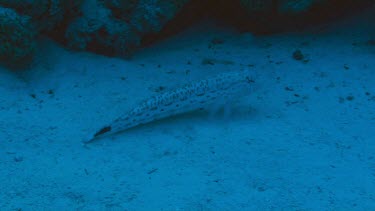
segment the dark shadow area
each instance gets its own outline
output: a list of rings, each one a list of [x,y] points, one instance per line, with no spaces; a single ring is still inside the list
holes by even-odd
[[[315,5],[305,12],[293,14],[282,14],[276,9],[278,8],[277,1],[273,1],[272,6],[266,10],[249,12],[244,9],[239,0],[225,1],[227,0],[192,0],[186,5],[174,19],[166,24],[162,31],[156,34],[150,34],[144,37],[142,41],[142,46],[145,47],[161,40],[169,37],[203,20],[212,19],[219,25],[236,27],[241,32],[250,32],[257,35],[263,35],[287,32],[293,32],[306,30],[310,27],[319,25],[332,23],[346,17],[351,17],[356,15],[374,5],[374,0],[333,0]]]

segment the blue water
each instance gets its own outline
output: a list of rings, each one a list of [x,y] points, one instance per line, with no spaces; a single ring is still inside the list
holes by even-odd
[[[199,23],[169,38],[137,52],[131,60],[111,58],[90,53],[69,51],[48,38],[41,38],[35,64],[27,71],[15,73],[3,68],[0,72],[0,210],[215,210],[375,210],[375,58],[375,30],[374,15],[370,14],[311,28],[303,32],[259,36],[211,23]],[[250,68],[257,77],[251,94],[232,105],[230,115],[212,114],[208,111],[198,111],[141,126],[87,145],[81,143],[102,127],[151,96],[177,88],[187,83],[211,77],[224,72]]]

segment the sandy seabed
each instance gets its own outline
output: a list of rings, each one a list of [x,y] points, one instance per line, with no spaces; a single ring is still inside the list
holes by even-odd
[[[139,52],[130,60],[106,57],[89,53],[72,52],[47,39],[42,39],[35,63],[30,70],[17,74],[0,68],[0,210],[252,210],[375,210],[375,15],[367,17],[345,20],[338,23],[315,27],[304,32],[262,36],[257,36],[205,23],[189,29]],[[159,93],[173,89],[189,82],[207,78],[224,72],[246,69],[252,70],[257,79],[251,94],[233,105],[231,115],[223,117],[220,113],[213,116],[207,112],[192,113],[141,126],[85,146],[81,142],[141,101]]]

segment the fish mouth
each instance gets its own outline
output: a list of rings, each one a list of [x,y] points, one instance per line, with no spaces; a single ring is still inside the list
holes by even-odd
[[[106,133],[111,131],[112,127],[111,129],[111,126],[106,126],[101,129],[96,133],[95,133],[93,138],[97,138],[97,137],[102,135]]]
[[[99,137],[111,131],[112,130],[111,126],[106,126],[102,128],[95,133],[91,139],[84,141],[82,142],[85,144],[90,143],[99,138],[101,138]]]

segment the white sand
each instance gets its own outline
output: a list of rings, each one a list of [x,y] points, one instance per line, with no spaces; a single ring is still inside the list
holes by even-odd
[[[114,59],[88,53],[71,52],[51,41],[43,40],[34,67],[23,73],[15,74],[4,69],[0,69],[0,210],[202,210],[375,210],[375,46],[366,45],[367,40],[375,39],[375,14],[367,20],[344,21],[335,25],[321,26],[303,33],[258,37],[212,26],[197,26],[140,52],[131,60]],[[195,113],[150,124],[127,131],[117,136],[84,146],[80,142],[143,99],[155,94],[160,86],[168,90],[194,80],[202,79],[222,72],[243,69],[249,65],[259,77],[253,95],[235,106],[235,111],[230,118],[212,117],[204,113]],[[305,63],[292,59],[292,52],[299,48],[309,61]],[[213,38],[221,39],[225,42],[208,47]],[[201,64],[204,59],[213,59],[215,64]]]

